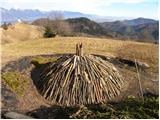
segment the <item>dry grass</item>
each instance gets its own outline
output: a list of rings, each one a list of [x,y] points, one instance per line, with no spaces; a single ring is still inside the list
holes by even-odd
[[[55,37],[57,38],[41,39],[24,41],[6,44],[2,46],[2,64],[6,63],[8,61],[19,58],[19,57],[31,55],[45,54],[62,53],[74,53],[76,44],[82,42],[84,46],[84,49],[85,53],[90,53],[106,55],[108,54],[116,56],[134,60],[133,54],[134,55],[135,53],[136,58],[141,61],[147,62],[148,64],[152,64],[158,67],[158,45],[147,43],[143,43],[128,41],[123,41],[108,39],[93,38],[81,37]]]
[[[0,32],[0,33],[2,41],[1,40],[2,44],[11,43],[17,41],[23,41],[27,40],[32,39],[42,38],[43,36],[43,29],[39,27],[36,26],[23,23],[18,23],[8,26],[8,29],[7,30],[3,30],[1,27]]]
[[[132,44],[134,43],[130,44],[132,43],[126,45],[125,43],[121,48],[120,47],[117,51],[117,52],[116,56],[122,58],[124,58],[130,60],[134,60],[134,58],[139,61],[145,62],[149,64],[154,71],[158,71],[158,63],[159,59],[158,54],[158,47],[160,46],[153,44]]]

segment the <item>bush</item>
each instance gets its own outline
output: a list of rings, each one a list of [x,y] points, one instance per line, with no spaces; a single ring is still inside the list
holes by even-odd
[[[45,27],[45,32],[43,36],[46,38],[56,37],[54,36],[56,36],[56,32],[55,34],[52,29],[48,26]]]
[[[8,28],[9,23],[8,26],[5,22],[1,27],[5,30],[9,29]]]

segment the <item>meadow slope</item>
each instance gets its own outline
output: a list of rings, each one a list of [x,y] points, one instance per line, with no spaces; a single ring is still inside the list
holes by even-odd
[[[129,59],[134,60],[134,57],[140,61],[145,62],[151,65],[152,66],[156,66],[158,69],[158,45],[149,43],[144,43],[128,41],[124,41],[108,39],[93,38],[81,37],[57,37],[53,38],[44,38],[40,39],[23,41],[19,41],[12,43],[2,45],[2,64],[4,64],[9,61],[25,56],[37,55],[42,54],[53,54],[74,53],[75,51],[75,47],[76,43],[78,43],[82,42],[84,46],[84,50],[86,54],[95,54],[108,55],[112,55],[117,57]]]
[[[60,111],[67,111],[60,108],[58,113],[57,108],[48,101],[44,99],[38,91],[35,83],[39,78],[36,76],[40,73],[37,72],[45,65],[45,60],[55,60],[54,54],[75,53],[75,44],[82,42],[84,47],[84,53],[89,54],[94,54],[107,55],[124,59],[135,60],[134,58],[138,59],[138,61],[146,62],[150,66],[149,68],[139,69],[140,76],[143,90],[143,94],[148,92],[157,95],[159,94],[158,63],[158,45],[149,43],[144,43],[129,41],[124,41],[108,39],[93,38],[81,37],[60,37],[56,36],[58,37],[46,39],[48,38],[37,39],[24,41],[16,41],[12,43],[4,44],[2,46],[2,50],[1,54],[2,58],[2,90],[5,94],[1,97],[5,98],[5,96],[11,96],[5,91],[8,85],[12,91],[17,97],[12,97],[12,103],[7,103],[7,98],[2,102],[3,106],[3,110],[11,110],[22,111],[26,114],[38,116],[40,118],[51,118],[56,117],[60,114],[61,118],[68,118]],[[97,112],[93,111],[91,116],[87,118],[146,118],[147,113],[149,112],[144,110],[149,108],[144,105],[144,109],[141,108],[143,104],[135,102],[133,108],[133,102],[129,103],[123,102],[118,103],[120,109],[116,109],[117,105],[115,107],[116,113],[109,115],[108,111],[112,112],[108,108],[108,104],[104,104],[105,106],[101,111],[101,107],[92,106]],[[117,64],[117,62],[114,62],[115,58],[112,62],[122,75],[125,81],[125,85],[124,85],[120,95],[112,101],[116,102],[122,101],[129,96],[134,96],[139,99],[139,85],[137,79],[137,72],[135,67],[125,64]],[[150,107],[150,116],[147,116],[147,118],[158,118],[158,107]],[[146,104],[151,106],[158,105],[158,96],[154,102],[152,98],[148,98]],[[84,111],[85,115],[80,113],[75,118],[81,118],[86,117],[85,114],[90,112],[90,108],[86,106],[86,111]],[[34,60],[38,61],[40,66],[36,67],[30,63]],[[49,58],[42,56],[42,54],[53,54],[48,56]],[[148,103],[148,99],[152,99],[152,103]],[[77,115],[77,112],[73,112],[73,117],[75,114]],[[13,102],[17,100],[18,101],[16,104]],[[15,62],[9,62],[13,60]],[[18,95],[22,93],[22,96]],[[11,108],[7,107],[11,105]],[[83,110],[79,110],[83,113]],[[56,113],[52,112],[56,110]],[[140,114],[141,112],[140,116],[136,116]],[[124,117],[119,117],[121,115]],[[96,109],[99,108],[100,110]],[[69,115],[69,113],[66,114]]]
[[[41,38],[43,37],[43,33],[44,31],[42,27],[40,27],[32,25],[25,23],[14,23],[16,24],[9,25],[7,28],[7,30],[5,30],[1,28],[0,29],[1,43],[4,44],[10,43],[18,41],[35,40],[33,39]]]

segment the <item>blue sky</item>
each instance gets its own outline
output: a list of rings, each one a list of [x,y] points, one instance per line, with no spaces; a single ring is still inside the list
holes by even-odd
[[[1,1],[1,7],[7,8],[8,9],[12,8],[21,9],[37,9],[45,11],[54,10],[60,10],[73,11],[91,14],[93,14],[105,16],[112,16],[135,17],[142,17],[158,19],[158,0],[5,0]]]

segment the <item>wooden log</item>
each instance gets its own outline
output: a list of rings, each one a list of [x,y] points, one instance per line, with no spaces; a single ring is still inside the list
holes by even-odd
[[[81,42],[80,44],[76,44],[76,55],[79,56],[83,56],[83,46]]]

